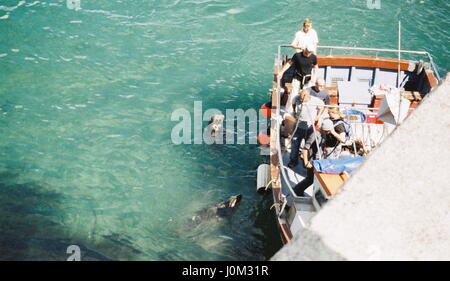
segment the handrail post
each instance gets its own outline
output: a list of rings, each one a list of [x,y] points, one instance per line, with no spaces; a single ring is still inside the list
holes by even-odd
[[[438,81],[442,80],[441,79],[436,66],[434,63],[434,61],[430,53],[427,52],[427,55],[429,59],[431,65]]]

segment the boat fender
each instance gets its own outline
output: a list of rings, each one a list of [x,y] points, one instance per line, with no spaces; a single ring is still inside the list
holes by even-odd
[[[263,104],[260,109],[261,111],[261,113],[264,117],[269,118],[271,117],[271,102],[266,102],[268,103]]]
[[[256,188],[258,193],[264,193],[268,187],[268,186],[271,182],[270,177],[271,179],[270,169],[270,165],[268,164],[262,164],[258,166],[257,171],[257,181]]]
[[[263,132],[260,132],[257,139],[259,144],[265,146],[270,146],[270,135]]]

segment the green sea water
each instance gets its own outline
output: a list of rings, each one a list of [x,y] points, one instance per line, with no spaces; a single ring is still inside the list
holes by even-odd
[[[431,53],[442,75],[450,69],[449,43],[450,3],[445,0],[381,0],[381,9],[368,9],[366,0],[311,0],[307,1],[229,0],[80,0],[80,10],[69,9],[65,0],[43,1],[0,0],[0,260],[64,260],[68,258],[66,250],[69,245],[79,245],[82,260],[268,260],[281,246],[269,195],[262,196],[255,193],[256,167],[267,159],[260,155],[258,145],[173,145],[170,133],[177,122],[170,121],[172,112],[181,107],[193,112],[194,101],[202,101],[204,109],[241,109],[257,108],[268,99],[268,89],[271,85],[274,57],[278,44],[289,44],[305,16],[312,18],[322,45],[397,48],[397,19],[402,21],[402,47],[409,50],[425,50]],[[197,210],[240,193],[244,198],[232,219],[219,223],[212,222],[194,228],[187,223]]]

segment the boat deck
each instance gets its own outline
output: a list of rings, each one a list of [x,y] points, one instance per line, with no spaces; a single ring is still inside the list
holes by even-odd
[[[287,183],[292,187],[292,189],[296,185],[306,177],[306,170],[303,166],[302,161],[299,161],[298,165],[292,169],[284,166],[287,178],[287,182],[286,182],[282,176],[281,181],[282,179],[281,189],[282,193],[287,197],[288,201],[288,205],[291,205],[292,200],[297,197],[293,195],[293,191],[290,190]],[[290,152],[291,152],[289,140],[281,136],[281,142],[286,144],[282,148],[282,155],[283,163],[289,163],[290,159]],[[286,111],[284,106],[281,106],[280,109],[281,116],[284,118]],[[308,196],[312,196],[312,186],[305,191]]]

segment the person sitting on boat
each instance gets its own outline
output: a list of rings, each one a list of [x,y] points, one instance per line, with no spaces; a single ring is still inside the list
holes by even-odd
[[[325,80],[322,78],[317,78],[315,85],[315,86],[308,88],[311,96],[316,97],[320,99],[324,102],[325,105],[330,105],[330,98],[328,90],[325,87]],[[321,111],[320,111],[315,120],[315,124],[318,122],[323,115],[324,111],[325,111],[325,107],[322,107]]]
[[[319,42],[318,38],[317,33],[312,27],[312,21],[308,18],[306,18],[303,23],[303,28],[296,33],[294,38],[291,44],[291,47],[295,49],[297,53],[298,53],[302,52],[308,43],[312,44],[313,48],[311,51],[315,54],[316,54],[318,42]]]
[[[303,139],[307,139],[313,131],[312,125],[313,127],[314,122],[317,118],[318,114],[324,110],[324,105],[323,101],[316,97],[310,95],[310,91],[307,89],[303,89],[294,99],[293,104],[293,108],[294,116],[297,116],[297,124],[292,137],[291,142],[291,146],[290,161],[288,165],[289,168],[294,168],[298,163],[299,154],[299,150],[301,143]]]
[[[324,158],[332,159],[336,159],[340,156],[343,144],[347,142],[346,133],[350,128],[346,129],[346,125],[344,119],[345,115],[341,113],[338,107],[332,107],[328,109],[328,112],[330,119],[333,123],[333,127],[330,131],[330,134],[326,135],[324,143]]]
[[[295,69],[295,73],[294,78],[292,81],[292,91],[287,103],[286,108],[290,110],[292,103],[292,101],[298,93],[310,80],[315,81],[315,75],[318,71],[318,67],[317,58],[312,52],[313,47],[309,43],[303,52],[294,54],[291,60],[286,63],[283,68],[279,74],[278,79],[279,85],[284,73],[293,65]]]
[[[312,161],[316,159],[320,159],[321,154],[324,140],[324,136],[325,137],[330,134],[333,127],[333,123],[330,119],[326,119],[321,123],[320,133],[314,132],[306,139],[305,144],[302,150],[303,165],[306,169],[306,177],[296,185],[293,189],[297,196],[304,196],[304,191],[313,183],[314,177]]]

